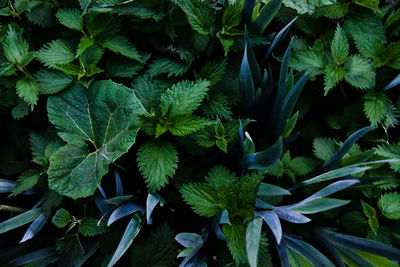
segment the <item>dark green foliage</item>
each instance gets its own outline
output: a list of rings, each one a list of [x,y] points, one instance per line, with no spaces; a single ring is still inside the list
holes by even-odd
[[[251,266],[397,266],[400,255],[399,245],[400,197],[399,193],[400,149],[399,137],[400,82],[399,1],[356,0],[99,0],[0,0],[0,115],[3,133],[0,148],[0,266]]]

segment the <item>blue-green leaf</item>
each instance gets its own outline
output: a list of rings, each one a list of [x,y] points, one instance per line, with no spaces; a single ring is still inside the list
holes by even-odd
[[[262,225],[262,218],[258,217],[257,217],[248,223],[246,230],[246,250],[249,264],[251,267],[255,267],[257,266],[258,258],[258,251],[260,246],[260,242]]]
[[[128,249],[139,232],[141,227],[141,221],[142,221],[139,215],[138,214],[134,214],[132,218],[128,224],[124,233],[120,241],[118,246],[111,259],[107,266],[107,267],[111,267],[115,265],[117,261],[121,258]]]

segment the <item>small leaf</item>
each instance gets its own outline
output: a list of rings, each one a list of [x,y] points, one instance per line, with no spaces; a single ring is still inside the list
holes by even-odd
[[[108,38],[100,42],[102,47],[110,50],[114,52],[122,55],[131,59],[137,60],[138,62],[142,62],[142,58],[141,56],[136,49],[126,37],[120,36],[113,36],[115,37]]]
[[[67,210],[63,209],[59,209],[55,214],[52,219],[52,223],[59,228],[62,228],[68,225],[68,224],[71,220],[71,218],[70,214]]]
[[[377,218],[376,210],[374,208],[363,201],[361,199],[361,202],[365,216],[368,218],[368,222],[370,227],[372,231],[376,234],[379,226],[378,216]]]
[[[52,68],[56,68],[58,64],[59,65],[68,64],[72,62],[75,58],[74,53],[70,47],[65,41],[58,39],[44,45],[40,51],[38,52],[37,57],[44,65]]]
[[[94,218],[83,218],[80,223],[79,227],[79,231],[82,235],[87,236],[93,236],[100,235],[106,232],[107,230],[107,228],[102,224],[98,225],[97,222],[98,221]]]
[[[400,220],[400,194],[396,192],[390,192],[392,193],[387,193],[381,196],[378,202],[378,206],[384,216],[390,219],[396,220]]]

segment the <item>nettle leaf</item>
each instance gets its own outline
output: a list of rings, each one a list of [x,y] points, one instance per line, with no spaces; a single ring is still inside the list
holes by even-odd
[[[108,165],[126,152],[135,142],[135,138],[139,129],[137,116],[146,114],[146,111],[131,89],[115,82],[103,80],[95,82],[87,90],[78,84],[58,95],[49,97],[47,107],[50,122],[55,125],[59,135],[67,144],[52,154],[48,171],[49,187],[59,193],[74,198],[85,197],[93,194],[103,175],[108,172]]]
[[[172,177],[175,173],[177,166],[178,158],[178,154],[176,150],[173,145],[169,142],[165,141],[154,141],[152,140],[141,145],[139,149],[137,159],[140,171],[144,177],[147,183],[148,188],[152,192],[159,190],[163,187],[168,183],[168,179]]]
[[[56,227],[61,228],[62,228],[68,225],[71,220],[71,218],[70,214],[67,210],[63,209],[59,209],[55,214],[52,219],[52,222]]]
[[[122,55],[131,59],[138,60],[136,61],[142,62],[142,58],[141,56],[136,49],[132,44],[126,37],[120,36],[114,36],[101,41],[100,43],[102,47],[110,50],[114,52]]]
[[[31,170],[24,171],[18,178],[16,186],[13,188],[11,196],[15,196],[32,188],[36,185],[41,175],[41,172],[35,169],[29,169]]]
[[[328,92],[340,82],[344,77],[346,73],[345,69],[343,67],[336,65],[327,65],[325,69],[324,76],[324,85],[325,83],[324,90],[324,95],[326,96]]]
[[[334,38],[331,44],[331,52],[334,59],[337,64],[342,64],[347,58],[349,54],[349,45],[346,36],[340,26],[338,25],[335,32]]]
[[[56,16],[60,23],[65,26],[71,29],[75,30],[82,31],[83,27],[83,18],[80,10],[76,9],[60,9],[56,14]]]
[[[296,70],[301,71],[306,70],[311,72],[315,76],[324,73],[327,63],[328,65],[328,60],[326,54],[319,51],[315,51],[314,49],[308,48],[305,50],[297,51],[293,51],[292,55],[289,60],[290,66],[296,68]]]
[[[368,222],[371,229],[376,234],[379,226],[378,216],[377,218],[376,210],[371,206],[361,200],[363,211],[366,217],[368,218]]]
[[[16,86],[16,91],[19,97],[21,98],[27,103],[31,105],[36,105],[39,98],[38,97],[38,85],[35,79],[30,76],[21,79],[17,81]]]
[[[41,70],[33,76],[35,77],[35,78],[38,82],[38,92],[40,95],[45,94],[54,94],[66,88],[71,85],[73,81],[73,77],[72,76],[67,74],[60,71],[55,71]]]
[[[213,10],[209,1],[194,0],[174,0],[185,13],[188,21],[192,28],[199,33],[207,35],[212,27],[214,26],[215,16]]]
[[[188,81],[183,81],[174,85],[164,93],[161,97],[160,109],[164,114],[168,114],[172,116],[190,114],[199,107],[201,103],[205,97],[208,91],[208,87],[210,86],[210,82],[204,80],[200,80],[196,82]]]
[[[80,223],[79,227],[79,231],[82,235],[87,236],[95,236],[100,235],[106,232],[107,231],[107,227],[103,224],[98,225],[98,220],[94,218],[83,218]]]
[[[37,58],[41,62],[46,66],[53,68],[57,68],[57,65],[69,64],[76,58],[73,51],[71,48],[65,41],[58,39],[44,45],[38,53]]]
[[[387,113],[386,108],[385,102],[389,100],[388,99],[383,93],[375,94],[370,93],[362,97],[365,99],[364,106],[364,111],[367,117],[370,121],[373,127],[374,126],[375,126],[384,119]]]
[[[347,82],[353,86],[358,88],[363,89],[371,88],[375,86],[375,69],[371,61],[362,57],[358,55],[353,55],[346,61],[344,66],[346,73],[344,77]]]
[[[384,216],[390,219],[396,220],[400,220],[400,194],[396,192],[390,192],[392,193],[387,193],[381,196],[378,202],[378,206]]]
[[[16,32],[10,25],[3,43],[4,55],[9,61],[15,64],[18,64],[22,66],[26,66],[30,61],[34,59],[35,53],[29,51],[29,45],[27,41],[22,38],[21,34]]]
[[[181,61],[176,60],[169,58],[161,57],[163,58],[156,58],[149,64],[147,72],[151,77],[154,77],[163,74],[167,74],[168,77],[172,77],[172,76],[176,77],[180,76],[185,73],[189,70],[189,65]]]
[[[334,155],[338,148],[334,140],[330,138],[315,138],[313,142],[314,155],[318,158],[324,161],[327,161]]]

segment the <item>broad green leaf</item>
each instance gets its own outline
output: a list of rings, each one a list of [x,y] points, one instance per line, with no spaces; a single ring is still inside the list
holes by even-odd
[[[38,85],[35,79],[30,76],[28,76],[17,81],[16,86],[16,91],[19,97],[32,106],[37,104],[38,99]]]
[[[353,86],[362,89],[372,88],[375,84],[375,69],[371,61],[362,57],[358,55],[353,55],[346,61],[344,67],[346,71],[344,77],[347,82]]]
[[[78,84],[60,94],[49,98],[47,108],[50,121],[55,125],[59,135],[67,144],[52,154],[48,171],[49,181],[49,187],[53,190],[73,198],[85,197],[93,194],[103,175],[108,172],[108,165],[126,152],[134,144],[136,135],[139,128],[138,123],[138,116],[147,113],[131,89],[111,81],[96,81],[87,90]]]
[[[262,226],[262,222],[263,222],[261,217],[256,217],[247,224],[246,233],[246,249],[248,261],[250,266],[253,267],[257,267],[258,257],[258,252],[260,244],[261,232]]]
[[[74,53],[69,45],[65,41],[58,39],[44,45],[37,55],[38,60],[46,66],[51,68],[55,68],[59,65],[68,64],[72,62],[75,58]]]
[[[381,196],[378,202],[378,206],[380,209],[383,215],[388,218],[394,220],[399,220],[400,218],[400,194],[396,192],[390,192],[392,193],[387,193]]]
[[[339,25],[338,25],[335,32],[334,38],[331,44],[331,52],[334,59],[337,64],[342,64],[347,58],[349,54],[349,45],[345,34]]]
[[[129,222],[121,239],[116,250],[113,255],[110,261],[107,265],[107,267],[111,267],[115,265],[118,260],[123,256],[130,246],[136,237],[140,230],[142,221],[141,220],[140,216],[138,214],[134,214],[132,218]]]
[[[53,217],[52,220],[52,222],[56,227],[61,228],[62,228],[68,225],[68,224],[71,220],[71,218],[70,213],[66,210],[62,208],[62,209],[57,210],[57,211]]]
[[[217,202],[217,197],[208,184],[204,183],[199,183],[195,184],[187,184],[182,187],[180,191],[185,202],[192,206],[193,210],[200,215],[206,217],[211,217],[220,214],[221,210]]]
[[[142,58],[141,56],[136,49],[126,37],[120,36],[115,36],[106,39],[100,42],[101,46],[110,50],[114,52],[122,55],[131,59],[137,60],[138,62],[142,62]]]
[[[346,73],[345,69],[343,67],[336,65],[327,65],[324,71],[324,96],[326,96],[330,90],[336,86],[344,77]]]
[[[191,114],[195,110],[199,107],[201,103],[206,96],[210,83],[205,80],[200,80],[196,82],[185,81],[175,84],[169,89],[167,89],[161,97],[160,110],[165,114],[169,114],[170,116]]]
[[[243,1],[237,1],[232,4],[227,5],[222,17],[222,23],[224,27],[224,30],[228,30],[239,25],[242,17],[242,15]]]
[[[330,138],[315,138],[313,141],[313,147],[314,155],[318,158],[324,161],[328,161],[335,153],[337,149],[336,145],[334,140]]]
[[[56,15],[57,18],[61,24],[71,29],[75,30],[82,31],[83,27],[83,17],[80,10],[76,9],[59,9]]]
[[[141,145],[139,149],[137,158],[139,169],[145,179],[150,192],[158,191],[168,183],[168,179],[173,176],[177,167],[178,158],[178,154],[176,150],[172,144],[166,141],[150,141]]]
[[[57,71],[40,70],[39,72],[34,75],[35,78],[38,82],[38,92],[40,95],[45,94],[54,94],[66,88],[71,85],[73,81],[73,77],[72,76],[62,72],[58,71]]]
[[[9,219],[0,223],[0,234],[7,232],[29,223],[35,220],[43,213],[42,212],[39,208],[35,209],[29,210],[23,213]]]
[[[292,171],[297,175],[303,176],[313,171],[316,165],[314,160],[310,158],[306,157],[294,157],[290,162],[289,166]]]
[[[343,30],[349,35],[353,36],[353,37],[365,35],[370,35],[374,38],[383,41],[381,42],[386,42],[385,31],[383,27],[381,19],[375,14],[370,10],[360,8],[356,8],[352,10],[354,11],[348,13],[345,20],[343,24]]]
[[[192,133],[203,128],[211,123],[209,120],[197,116],[191,115],[179,115],[173,117],[168,121],[166,126],[162,126],[166,129],[170,131],[172,135],[179,136],[184,136]],[[156,137],[160,136],[156,133]]]

